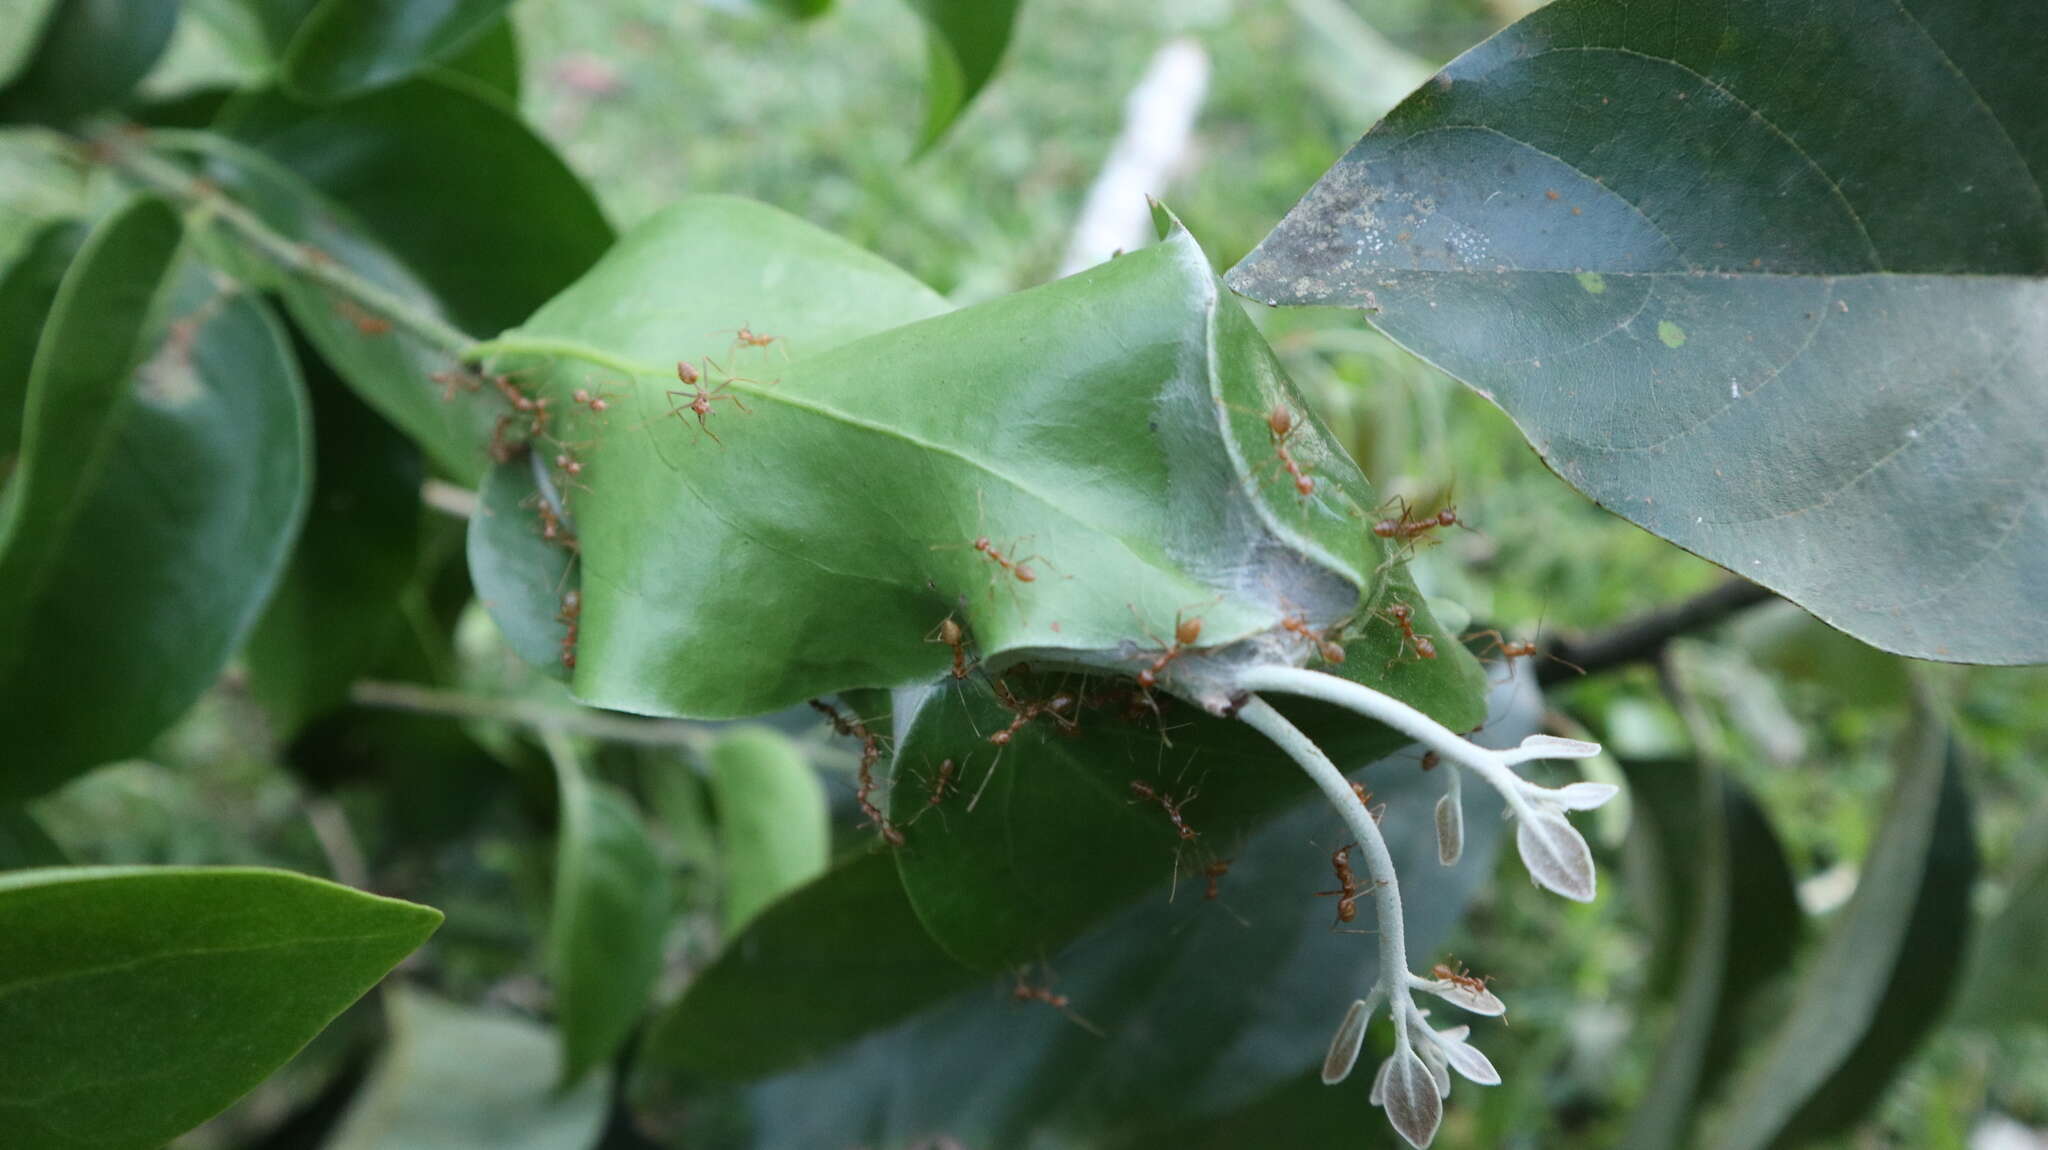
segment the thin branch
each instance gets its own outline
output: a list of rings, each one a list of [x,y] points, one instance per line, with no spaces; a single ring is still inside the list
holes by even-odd
[[[274,262],[341,295],[458,360],[478,341],[421,307],[360,276],[314,248],[276,231],[247,207],[223,194],[217,187],[132,141],[133,135],[111,135],[86,146],[86,154],[102,158],[122,174],[196,212],[201,221],[222,224]],[[140,138],[207,153],[226,153],[230,143],[201,133],[160,131],[145,134]],[[225,158],[243,164],[252,159],[237,152]]]
[[[639,718],[580,707],[474,695],[415,684],[363,680],[351,685],[350,701],[362,706],[461,719],[494,721],[546,731],[552,729],[605,741],[651,746],[679,746],[702,750],[713,737],[703,725],[679,720]]]
[[[1588,675],[1658,658],[1670,640],[1715,625],[1750,607],[1777,599],[1776,593],[1761,585],[1734,577],[1690,600],[1631,620],[1598,635],[1579,640],[1553,639],[1542,644],[1543,652],[1565,662],[1545,661],[1536,667],[1537,683],[1547,686],[1576,677],[1581,669]]]

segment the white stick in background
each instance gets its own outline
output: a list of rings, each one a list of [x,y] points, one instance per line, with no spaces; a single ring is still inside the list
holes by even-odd
[[[1125,103],[1124,126],[1086,198],[1058,273],[1062,277],[1110,259],[1117,251],[1139,248],[1155,238],[1147,195],[1163,196],[1168,183],[1185,163],[1191,147],[1194,126],[1209,87],[1210,63],[1206,50],[1190,36],[1169,41],[1158,50]]]

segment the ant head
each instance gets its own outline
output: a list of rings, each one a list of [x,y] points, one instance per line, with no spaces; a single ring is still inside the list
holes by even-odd
[[[1455,506],[1446,506],[1437,513],[1435,520],[1439,526],[1448,527],[1456,525],[1458,521]]]
[[[1388,608],[1388,613],[1393,619],[1404,622],[1411,620],[1413,613],[1413,608],[1407,603],[1397,603]]]

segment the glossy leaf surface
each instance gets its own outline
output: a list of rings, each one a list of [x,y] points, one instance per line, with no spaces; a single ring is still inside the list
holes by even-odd
[[[291,90],[309,99],[331,101],[401,81],[428,64],[454,56],[492,29],[509,4],[509,0],[323,0],[304,17],[285,51],[282,75]]]
[[[1229,278],[1233,288],[1266,303],[1376,307],[1375,326],[1504,407],[1555,471],[1605,507],[1804,606],[1827,622],[1886,650],[1930,658],[2001,664],[2048,661],[2048,507],[2048,206],[2041,179],[2048,166],[2048,46],[2032,10],[1992,0],[1842,1],[1640,5],[1623,0],[1561,0],[1467,52],[1365,135]]]
[[[926,96],[926,112],[919,147],[928,147],[941,137],[993,76],[1012,34],[1021,0],[911,0],[912,5],[924,18],[928,30]]]
[[[0,89],[0,123],[21,121],[63,126],[120,103],[151,68],[167,47],[178,12],[177,0],[57,0],[42,18],[38,39],[17,61],[11,76]],[[23,12],[21,17],[34,20],[35,13]]]
[[[727,934],[736,933],[759,912],[782,895],[811,881],[828,868],[831,841],[826,795],[815,770],[790,738],[767,727],[746,727],[722,736],[708,754],[712,794],[717,810],[721,864],[725,880],[722,920]]]
[[[152,1150],[227,1106],[283,1063],[435,930],[440,913],[286,872],[227,868],[80,868],[18,872],[0,877],[0,1025],[10,1038],[0,1049],[0,1124],[17,1150]]]

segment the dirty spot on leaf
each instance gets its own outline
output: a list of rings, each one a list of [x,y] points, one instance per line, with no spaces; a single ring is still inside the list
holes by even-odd
[[[1663,320],[1658,323],[1657,332],[1659,339],[1668,347],[1675,349],[1681,347],[1686,341],[1686,334],[1680,326],[1668,320]]]
[[[1581,272],[1576,274],[1576,279],[1586,292],[1597,295],[1603,293],[1606,289],[1603,275],[1597,272]]]

